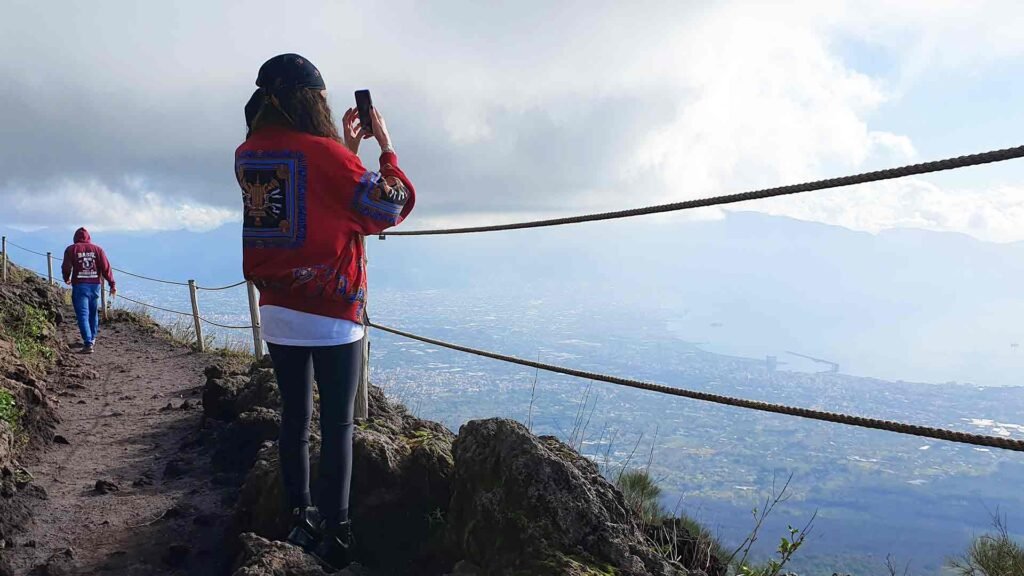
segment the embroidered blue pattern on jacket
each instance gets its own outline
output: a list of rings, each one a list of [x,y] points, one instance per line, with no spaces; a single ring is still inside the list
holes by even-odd
[[[306,197],[307,175],[305,158],[301,153],[289,151],[257,151],[241,153],[236,160],[236,177],[241,188],[244,209],[243,220],[243,246],[248,247],[298,248],[302,246],[306,236]]]
[[[404,184],[397,178],[388,179],[374,172],[367,172],[362,177],[356,189],[353,204],[353,208],[359,213],[373,219],[393,225],[397,223],[403,207],[408,199],[408,192]]]

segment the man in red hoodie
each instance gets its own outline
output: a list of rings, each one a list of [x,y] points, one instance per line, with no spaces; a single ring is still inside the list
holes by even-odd
[[[115,283],[110,264],[102,248],[92,243],[89,232],[84,228],[79,228],[74,234],[74,243],[66,248],[62,265],[64,282],[72,285],[72,301],[83,342],[82,353],[92,353],[96,336],[98,332],[98,305],[100,297],[101,282],[104,278],[110,285],[111,296],[116,293]]]

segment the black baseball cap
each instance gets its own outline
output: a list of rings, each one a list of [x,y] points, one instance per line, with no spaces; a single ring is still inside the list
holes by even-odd
[[[297,54],[288,53],[276,56],[265,62],[260,68],[256,82],[257,86],[271,92],[284,88],[302,88],[327,89],[320,71],[309,60]]]

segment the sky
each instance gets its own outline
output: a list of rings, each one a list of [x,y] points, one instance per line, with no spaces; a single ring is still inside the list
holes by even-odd
[[[0,225],[22,228],[87,226],[109,231],[208,230],[239,220],[239,192],[232,173],[233,152],[244,136],[243,109],[261,62],[280,52],[300,52],[322,69],[337,116],[352,103],[352,91],[368,87],[387,121],[403,166],[418,188],[417,211],[404,228],[491,223],[639,206],[786,184],[1024,144],[1024,112],[1014,96],[1024,93],[1024,4],[1012,1],[636,2],[341,2],[44,2],[4,0],[0,6],[0,156]],[[959,232],[994,243],[1024,241],[1024,159],[950,173],[743,204],[737,207],[871,232],[906,227]],[[375,166],[374,143],[367,141],[361,153],[366,165]],[[688,215],[698,219],[720,218],[723,212],[711,208]]]

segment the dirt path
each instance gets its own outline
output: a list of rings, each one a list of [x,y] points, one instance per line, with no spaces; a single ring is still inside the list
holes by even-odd
[[[198,403],[204,381],[203,368],[214,361],[211,357],[193,353],[134,323],[122,322],[103,327],[93,355],[74,354],[51,378],[49,394],[58,398],[60,422],[55,442],[25,462],[45,494],[32,501],[33,519],[27,531],[2,553],[15,575],[30,574],[206,575],[223,573],[220,545],[231,499],[237,491],[230,482],[211,474],[208,455],[199,432],[202,411]],[[61,337],[78,352],[78,332],[72,320],[61,327]],[[108,494],[97,489],[97,480],[114,483]],[[71,378],[62,375],[77,372],[85,374]]]

